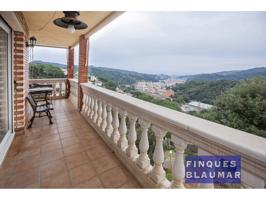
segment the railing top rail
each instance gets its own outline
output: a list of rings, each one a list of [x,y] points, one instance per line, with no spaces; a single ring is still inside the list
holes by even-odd
[[[40,81],[38,82],[48,81],[46,82],[53,81],[64,81],[68,79],[66,78],[53,78],[47,79],[48,78],[44,79],[29,79],[30,82],[34,82],[32,81],[36,82]]]
[[[78,79],[68,79],[68,80],[73,82],[78,83]]]
[[[108,102],[109,100],[116,105],[125,109],[141,117],[144,117],[153,122],[157,122],[156,125],[160,125],[168,131],[168,127],[173,127],[177,130],[183,129],[192,133],[196,137],[204,138],[204,140],[216,143],[220,145],[242,154],[266,164],[266,139],[246,132],[235,129],[216,123],[203,119],[184,113],[153,104],[130,96],[112,91],[107,89],[96,86],[90,83],[82,83],[81,85],[83,89],[92,92],[99,98]],[[172,134],[176,134],[174,131]]]

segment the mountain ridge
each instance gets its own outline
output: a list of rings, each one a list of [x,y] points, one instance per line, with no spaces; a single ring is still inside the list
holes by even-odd
[[[242,70],[237,70],[223,71],[212,73],[206,73],[191,75],[187,75],[179,76],[173,75],[171,76],[163,74],[149,74],[128,70],[117,69],[104,67],[100,67],[92,65],[89,65],[89,73],[98,77],[105,79],[111,80],[119,84],[132,84],[138,81],[157,81],[164,80],[170,78],[190,80],[205,80],[209,81],[216,80],[239,80],[249,78],[256,76],[261,76],[266,77],[266,67],[262,66],[263,67],[256,67],[248,69]],[[65,69],[68,67],[64,64],[57,63],[51,62],[47,62],[39,60],[36,60],[31,63],[38,64],[49,64]]]
[[[212,73],[205,73],[192,75],[178,76],[176,77],[179,78],[189,80],[239,80],[249,78],[256,76],[261,76],[266,77],[266,67],[254,67],[256,68],[252,68],[243,70],[236,70],[224,71]]]

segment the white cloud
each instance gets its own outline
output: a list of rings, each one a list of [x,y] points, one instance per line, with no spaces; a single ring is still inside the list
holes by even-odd
[[[90,42],[90,56],[89,61],[92,65],[125,69],[151,73],[182,74],[190,74],[219,71],[261,66],[266,66],[266,12],[127,12],[115,20],[91,37]],[[35,50],[36,59],[46,57],[49,61],[66,63],[66,55],[53,49],[49,51]],[[76,54],[74,63],[78,63],[78,58]]]

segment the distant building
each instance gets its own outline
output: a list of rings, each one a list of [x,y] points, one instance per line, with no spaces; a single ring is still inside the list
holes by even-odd
[[[99,79],[95,76],[90,76],[90,80],[93,84],[98,86],[102,86],[102,82],[98,80]]]
[[[166,90],[163,94],[163,96],[168,98],[173,96],[174,95],[174,91],[172,90]]]
[[[171,89],[167,89],[168,85],[167,84],[169,84],[170,85],[174,85],[173,80],[164,80],[164,81],[154,82],[144,82],[146,81],[136,82],[138,83],[134,84],[134,88],[139,91],[146,93],[157,98],[163,99],[168,98],[174,95],[174,93]],[[165,81],[168,81],[166,85]],[[175,82],[176,84],[176,81]]]
[[[184,112],[189,112],[194,111],[199,112],[199,111],[211,109],[213,106],[214,105],[207,104],[197,101],[192,101],[188,103],[181,106],[181,110]]]
[[[124,93],[125,92],[118,87],[116,87],[115,91],[120,93]]]

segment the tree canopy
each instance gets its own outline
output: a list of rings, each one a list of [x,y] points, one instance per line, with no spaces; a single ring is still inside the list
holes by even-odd
[[[213,110],[206,111],[198,113],[193,113],[196,115],[215,122],[226,125],[230,127],[238,129],[258,135],[266,138],[266,79],[262,77],[257,77],[252,79],[240,81],[236,86],[230,89],[216,99]]]
[[[174,99],[182,99],[186,102],[190,101],[188,100],[193,100],[198,101],[209,104],[214,104],[216,97],[220,95],[226,91],[234,86],[237,82],[238,81],[226,80],[219,80],[215,81],[188,81],[183,84],[178,84],[172,88],[175,92]]]
[[[33,64],[31,63],[29,67],[29,75],[30,79],[36,79],[53,78],[63,78],[65,77],[64,73],[62,69],[58,67],[56,67],[50,64]]]

